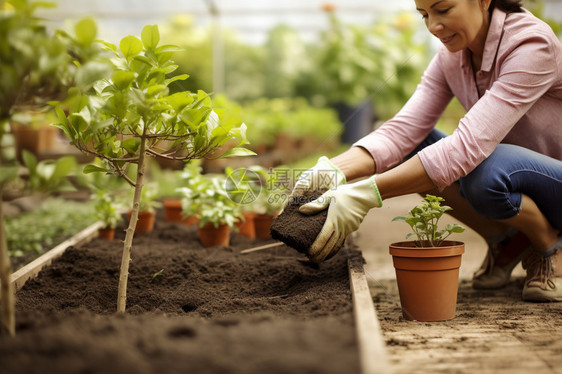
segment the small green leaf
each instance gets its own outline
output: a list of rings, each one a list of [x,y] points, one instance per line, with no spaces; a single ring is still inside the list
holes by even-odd
[[[58,159],[55,164],[55,169],[51,177],[53,180],[65,177],[73,173],[76,168],[76,161],[74,157],[70,156],[66,156]]]
[[[19,168],[16,166],[0,166],[0,187],[4,185],[8,181],[16,179],[18,172]]]
[[[129,61],[136,56],[142,51],[143,45],[141,41],[135,36],[130,35],[125,37],[121,40],[119,48],[127,60]]]
[[[103,45],[102,49],[113,51],[117,51],[117,48],[115,44],[106,41],[100,40],[98,40],[96,41]]]
[[[158,44],[160,39],[159,30],[157,25],[146,25],[143,29],[141,33],[142,44],[143,43],[146,50],[148,50],[156,48]]]
[[[139,56],[135,56],[134,59],[136,61],[138,61],[148,65],[149,66],[155,66],[154,62],[147,57],[142,55],[137,55]]]
[[[109,171],[105,168],[100,167],[96,165],[90,164],[88,165],[86,165],[83,170],[83,173],[86,174],[97,172],[107,172]]]
[[[223,154],[220,158],[234,157],[243,156],[251,156],[256,155],[256,153],[248,149],[241,147],[236,147],[229,150]]]
[[[136,74],[132,72],[128,71],[117,71],[112,75],[112,80],[115,85],[119,90],[123,90],[127,88],[135,78]]]
[[[97,32],[97,27],[95,22],[93,18],[87,17],[89,18],[84,18],[77,23],[75,27],[75,31],[76,37],[80,44],[87,46],[93,43],[95,39]]]
[[[155,49],[155,51],[157,54],[169,52],[183,52],[184,50],[185,49],[178,47],[180,46],[172,45],[163,45]]]
[[[121,147],[125,149],[129,154],[133,154],[137,153],[141,143],[140,139],[136,137],[132,137],[121,142]]]
[[[148,87],[147,92],[147,96],[151,97],[154,96],[163,91],[167,88],[165,85],[156,85]]]
[[[37,168],[37,159],[34,154],[33,154],[27,150],[23,150],[22,154],[22,158],[25,166],[27,167],[30,172],[34,172]]]
[[[172,83],[173,82],[180,80],[186,80],[190,76],[186,74],[182,74],[171,78],[164,81],[165,85],[168,85]]]

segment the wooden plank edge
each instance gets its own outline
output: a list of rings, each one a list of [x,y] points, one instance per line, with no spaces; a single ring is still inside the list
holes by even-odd
[[[60,256],[71,246],[81,245],[90,241],[95,237],[97,237],[98,230],[104,226],[103,222],[98,221],[56,246],[39,257],[10,275],[10,283],[12,283],[16,291],[20,289],[28,280],[36,277],[43,267],[47,266],[55,259]]]
[[[362,374],[367,374],[392,373],[392,369],[388,357],[385,344],[378,320],[366,277],[363,268],[363,259],[360,252],[352,252],[348,257],[348,266],[352,295],[356,332],[358,341],[361,371]]]

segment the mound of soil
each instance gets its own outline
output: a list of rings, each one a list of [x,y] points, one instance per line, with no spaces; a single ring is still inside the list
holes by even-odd
[[[346,260],[351,249],[347,248],[328,262],[313,266],[291,248],[284,246],[242,255],[240,250],[269,243],[273,240],[253,240],[234,234],[229,248],[218,247],[204,248],[198,241],[195,227],[158,221],[154,233],[136,236],[134,240],[128,287],[127,314],[115,314],[120,263],[124,233],[119,232],[115,241],[109,242],[96,239],[80,248],[71,248],[17,292],[17,335],[15,339],[0,337],[0,373],[98,373],[316,373],[358,373],[359,369]]]
[[[326,220],[328,211],[324,210],[314,215],[305,215],[299,211],[299,207],[313,200],[322,195],[322,192],[313,192],[309,194],[295,198],[291,198],[282,213],[275,219],[271,228],[271,234],[272,238],[277,239],[300,252],[308,255],[309,248],[311,247],[322,228]]]

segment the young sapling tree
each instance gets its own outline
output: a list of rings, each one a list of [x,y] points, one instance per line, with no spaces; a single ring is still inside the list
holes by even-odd
[[[71,103],[68,115],[58,106],[57,111],[60,121],[58,125],[71,140],[74,145],[83,152],[97,157],[102,160],[102,165],[87,165],[83,172],[100,172],[122,176],[134,189],[131,219],[126,230],[120,274],[117,307],[117,312],[124,312],[126,307],[126,292],[130,257],[144,183],[146,160],[150,157],[161,157],[166,159],[186,161],[203,157],[228,141],[234,140],[236,147],[225,153],[224,156],[253,154],[248,150],[238,147],[246,143],[246,126],[239,117],[214,109],[209,95],[201,91],[195,93],[184,91],[171,94],[168,86],[173,82],[187,79],[187,75],[170,75],[178,68],[171,59],[173,52],[179,50],[173,45],[159,45],[159,31],[157,25],[148,25],[143,28],[140,39],[134,36],[127,36],[120,41],[119,46],[103,42],[106,49],[113,55],[111,59],[112,71],[111,76],[84,86]],[[127,168],[136,165],[136,177],[128,177]]]

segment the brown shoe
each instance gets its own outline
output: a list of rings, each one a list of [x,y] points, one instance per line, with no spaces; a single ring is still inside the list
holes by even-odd
[[[499,242],[490,242],[486,256],[479,270],[474,273],[473,278],[472,285],[474,289],[496,289],[501,288],[509,283],[512,271],[515,267],[532,249],[529,239],[522,233],[517,231],[513,234],[509,235]]]
[[[556,263],[560,264],[560,260],[556,257],[560,255],[562,244],[562,236],[555,245],[543,253],[532,251],[522,262],[523,268],[527,271],[527,275],[522,293],[522,297],[524,301],[537,301],[541,302],[554,301],[562,301],[562,269],[556,269]]]

